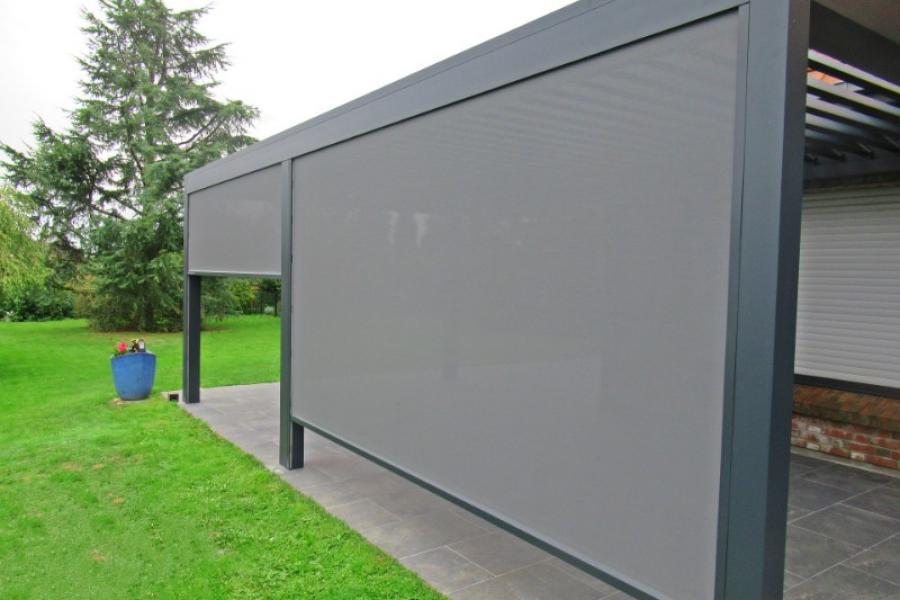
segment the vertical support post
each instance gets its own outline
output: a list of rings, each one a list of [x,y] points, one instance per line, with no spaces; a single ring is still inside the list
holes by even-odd
[[[788,484],[790,428],[803,166],[803,141],[809,8],[809,0],[752,0],[741,9],[747,38],[743,106],[743,129],[739,133],[739,159],[736,177],[741,178],[740,221],[736,245],[736,290],[731,395],[723,456],[722,525],[727,537],[718,558],[724,563],[716,596],[730,600],[782,598]]]
[[[291,379],[292,347],[292,246],[293,223],[292,198],[292,160],[285,160],[281,165],[282,204],[281,293],[281,337],[279,462],[286,469],[302,468],[304,460],[304,428],[293,421],[291,407],[292,390]]]
[[[188,403],[195,403],[200,401],[200,352],[201,330],[201,278],[186,272],[184,284],[183,335],[183,402]]]
[[[200,375],[201,281],[199,276],[191,275],[189,271],[189,209],[190,195],[185,193],[183,205],[183,255],[184,271],[183,294],[183,359],[182,400],[186,403],[199,403]]]

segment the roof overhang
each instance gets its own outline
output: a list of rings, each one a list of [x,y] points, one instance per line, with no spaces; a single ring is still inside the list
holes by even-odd
[[[187,174],[184,189],[189,193],[203,189],[463,100],[628,43],[619,27],[606,21],[605,0],[589,0],[573,4],[398,81],[358,99]],[[811,3],[806,118],[805,181],[818,185],[897,175],[900,169],[900,15],[894,0],[820,0]],[[686,0],[676,3],[631,2],[626,15],[629,35],[648,36],[682,25],[686,13],[698,20],[746,4],[746,0]],[[566,44],[546,42],[566,38]]]

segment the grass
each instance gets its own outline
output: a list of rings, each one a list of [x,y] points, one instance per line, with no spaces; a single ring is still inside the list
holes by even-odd
[[[108,359],[115,342],[135,335],[93,333],[80,320],[43,323],[0,323],[0,598],[314,598],[318,599],[401,598],[436,599],[442,596],[364,539],[179,408],[158,398],[122,405],[109,402],[114,395]],[[278,320],[271,317],[232,318],[203,334],[203,386],[274,381],[278,376]],[[181,334],[144,335],[158,359],[156,391],[180,388]]]

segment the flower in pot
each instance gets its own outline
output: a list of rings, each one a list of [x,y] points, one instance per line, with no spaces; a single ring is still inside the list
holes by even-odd
[[[124,400],[137,400],[147,398],[152,390],[155,377],[156,357],[153,353],[146,351],[144,340],[132,340],[130,345],[122,340],[114,347],[114,354],[111,358],[111,363],[114,382],[118,396]]]

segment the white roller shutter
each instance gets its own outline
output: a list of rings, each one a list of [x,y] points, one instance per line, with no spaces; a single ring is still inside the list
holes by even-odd
[[[805,375],[900,388],[900,188],[810,194],[804,199],[800,256],[797,337],[795,373]]]

